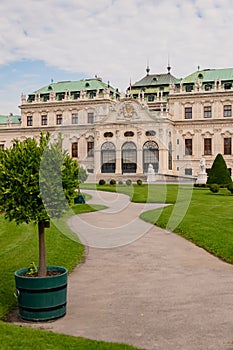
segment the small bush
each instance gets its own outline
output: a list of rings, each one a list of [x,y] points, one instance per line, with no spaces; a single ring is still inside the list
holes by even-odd
[[[219,191],[219,185],[217,184],[211,184],[210,187],[210,191],[214,193],[220,192]]]
[[[140,179],[137,180],[137,185],[140,185],[138,186],[142,185],[142,180]]]
[[[224,185],[228,184],[232,181],[231,178],[230,174],[225,161],[222,155],[220,154],[218,154],[215,159],[209,172],[207,180],[207,184],[215,184]]]
[[[132,184],[132,181],[129,179],[126,180],[126,185],[129,186]]]
[[[105,185],[106,181],[104,179],[100,179],[99,181],[99,185]]]
[[[116,185],[116,183],[115,179],[111,179],[109,183],[111,184],[109,185]]]
[[[194,186],[195,187],[196,187],[199,188],[197,187],[201,188],[205,188],[208,186],[205,184],[199,184],[195,183]]]
[[[120,185],[124,184],[123,183],[123,181],[119,180],[118,183]]]
[[[227,188],[231,193],[232,195],[233,193],[233,183],[229,183],[227,187]]]

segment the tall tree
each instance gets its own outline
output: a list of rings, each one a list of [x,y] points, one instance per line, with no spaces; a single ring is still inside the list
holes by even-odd
[[[45,227],[47,227],[50,218],[59,218],[68,208],[70,203],[75,195],[75,190],[78,186],[78,163],[71,158],[67,153],[62,151],[61,138],[60,136],[57,143],[49,143],[50,135],[41,133],[39,142],[34,138],[28,138],[21,142],[17,140],[14,141],[13,147],[0,151],[0,210],[5,213],[5,218],[11,221],[14,220],[17,224],[33,222],[38,225],[39,243],[39,269],[38,274],[41,278],[46,275]]]
[[[226,185],[232,182],[232,180],[228,169],[225,161],[222,155],[220,154],[218,154],[215,159],[208,175],[207,184],[213,184]]]

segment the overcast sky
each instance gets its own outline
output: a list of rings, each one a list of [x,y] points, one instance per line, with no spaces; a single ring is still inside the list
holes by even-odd
[[[197,70],[198,64],[201,69],[208,68],[222,68],[233,67],[233,0],[22,0],[0,0],[0,82],[0,114],[21,114],[18,106],[21,101],[21,93],[30,93],[50,83],[51,79],[55,82],[63,80],[76,80],[94,77],[97,73],[105,82],[109,80],[111,85],[125,91],[131,78],[132,83],[143,77],[146,73],[145,69],[148,59],[151,73],[165,73],[169,57],[172,69],[171,73],[180,79]]]

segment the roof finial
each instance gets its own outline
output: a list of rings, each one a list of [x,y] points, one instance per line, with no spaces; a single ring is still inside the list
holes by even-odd
[[[200,65],[198,65],[197,69],[198,67],[198,72],[200,69]]]
[[[170,74],[171,67],[170,64],[170,58],[168,53],[168,67],[167,65],[168,74]]]
[[[147,58],[147,67],[146,70],[148,76],[150,71],[149,64],[149,58]]]

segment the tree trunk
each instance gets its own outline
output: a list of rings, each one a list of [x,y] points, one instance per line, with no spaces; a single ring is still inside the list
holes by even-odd
[[[46,265],[46,258],[45,239],[45,234],[44,230],[45,226],[45,222],[43,221],[39,221],[38,224],[39,242],[39,267],[38,276],[41,277],[46,277],[47,272]]]

